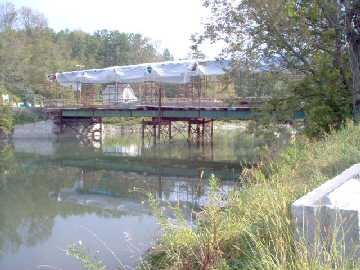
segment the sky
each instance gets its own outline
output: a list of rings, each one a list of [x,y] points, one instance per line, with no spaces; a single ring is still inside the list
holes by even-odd
[[[77,30],[82,30],[91,33],[100,29],[117,30],[121,32],[131,32],[140,33],[158,42],[160,52],[167,47],[176,59],[185,58],[190,51],[191,42],[190,39],[191,34],[203,31],[203,23],[208,15],[208,10],[202,6],[200,0],[9,0],[18,7],[27,6],[37,10],[44,14],[48,20],[49,26],[57,31],[64,29]],[[208,57],[215,57],[220,52],[221,46],[217,45],[206,44],[200,48]],[[0,0],[1,3],[7,0]]]

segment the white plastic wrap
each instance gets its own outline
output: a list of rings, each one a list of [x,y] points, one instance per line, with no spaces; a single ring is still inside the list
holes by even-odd
[[[184,60],[182,61],[177,61],[154,63],[148,63],[136,65],[110,67],[102,69],[94,69],[77,71],[56,73],[56,79],[58,83],[64,86],[71,86],[77,83],[91,83],[95,84],[100,83],[112,83],[116,82],[125,83],[140,83],[146,81],[152,81],[160,83],[183,84],[189,83],[194,76],[218,76],[226,73],[230,66],[229,61],[203,60]]]

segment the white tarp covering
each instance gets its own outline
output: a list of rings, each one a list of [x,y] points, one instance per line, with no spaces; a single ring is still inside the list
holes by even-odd
[[[229,70],[230,66],[229,61],[205,60],[183,60],[181,61],[175,61],[155,63],[150,63],[126,66],[118,66],[101,69],[94,69],[68,72],[56,73],[56,81],[64,86],[73,86],[77,83],[112,83],[116,82],[125,83],[140,83],[146,81],[152,81],[160,83],[185,84],[190,82],[192,77],[197,76],[215,76],[224,75]]]

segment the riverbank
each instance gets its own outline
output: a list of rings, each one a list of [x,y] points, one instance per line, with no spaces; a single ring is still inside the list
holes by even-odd
[[[232,192],[227,199],[225,209],[219,206],[219,197],[214,193],[211,199],[212,203],[198,215],[199,225],[193,230],[185,225],[174,227],[167,223],[166,219],[160,219],[164,234],[159,244],[151,251],[145,269],[152,269],[334,269],[351,269],[356,267],[344,262],[337,254],[335,250],[324,250],[321,255],[321,259],[317,257],[309,257],[304,243],[296,242],[293,237],[293,225],[290,210],[291,203],[326,180],[331,178],[360,160],[360,127],[351,125],[319,141],[312,142],[304,138],[299,138],[283,152],[274,162],[267,160],[262,161],[267,165],[243,173],[241,180],[247,183],[242,189]]]

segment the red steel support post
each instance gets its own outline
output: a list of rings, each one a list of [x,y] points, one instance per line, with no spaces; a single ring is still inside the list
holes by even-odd
[[[142,126],[141,131],[142,141],[142,145],[144,145],[145,133],[145,126],[144,119],[142,119]]]
[[[191,143],[191,130],[192,126],[190,120],[188,122],[188,137],[187,141],[188,139],[188,143]]]
[[[156,126],[157,125],[153,124],[153,143],[156,144]]]
[[[169,135],[169,140],[172,140],[172,133],[171,128],[172,130],[172,123],[170,119],[168,127],[169,131],[168,129]]]

